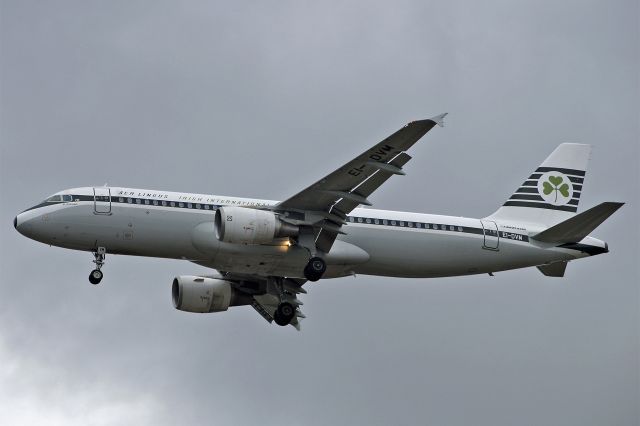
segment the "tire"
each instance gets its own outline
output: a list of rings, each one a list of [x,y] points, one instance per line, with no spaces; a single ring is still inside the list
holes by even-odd
[[[309,260],[307,267],[308,266],[310,270],[317,274],[322,275],[326,270],[326,264],[324,260],[318,257],[314,257]]]
[[[96,285],[100,283],[103,277],[103,274],[100,270],[96,269],[90,273],[89,278],[90,283]]]
[[[324,260],[318,257],[312,257],[307,264],[304,270],[304,276],[310,281],[314,282],[319,280],[322,276],[326,270],[326,264]]]
[[[281,326],[285,326],[289,324],[295,315],[295,309],[291,303],[285,302],[281,302],[278,306],[274,314],[274,320],[277,324]]]

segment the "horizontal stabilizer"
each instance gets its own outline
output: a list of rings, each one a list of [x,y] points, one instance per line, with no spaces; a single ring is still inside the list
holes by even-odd
[[[546,265],[541,265],[536,267],[546,276],[555,277],[563,277],[565,272],[568,261],[562,261]]]
[[[605,202],[574,216],[535,235],[531,238],[543,242],[560,244],[567,243],[575,243],[579,242],[587,236],[610,216],[621,207],[625,203],[611,202]]]

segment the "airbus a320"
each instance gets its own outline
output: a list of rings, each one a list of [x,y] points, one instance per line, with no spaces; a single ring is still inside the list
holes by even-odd
[[[46,244],[93,253],[95,266],[88,278],[92,284],[101,283],[106,254],[129,255],[181,259],[212,269],[211,274],[178,276],[173,279],[171,293],[175,308],[189,312],[203,313],[226,311],[229,307],[249,305],[268,321],[282,326],[291,325],[299,330],[303,315],[299,295],[308,281],[358,275],[423,278],[483,274],[536,266],[545,276],[562,277],[569,261],[609,252],[607,243],[588,235],[624,203],[605,202],[577,214],[590,152],[590,145],[567,143],[560,144],[539,167],[533,171],[497,211],[481,219],[373,209],[368,198],[391,177],[405,174],[403,168],[412,157],[406,152],[436,125],[442,126],[445,113],[430,119],[413,121],[330,174],[283,201],[278,201],[119,187],[87,187],[62,190],[16,216],[13,226],[23,235]]]

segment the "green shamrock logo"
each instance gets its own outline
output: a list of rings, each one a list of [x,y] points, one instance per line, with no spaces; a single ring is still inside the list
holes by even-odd
[[[543,181],[543,194],[548,195],[555,191],[555,202],[557,202],[558,192],[566,198],[570,197],[569,196],[569,187],[567,183],[563,183],[563,177],[559,176],[549,176],[548,181]]]

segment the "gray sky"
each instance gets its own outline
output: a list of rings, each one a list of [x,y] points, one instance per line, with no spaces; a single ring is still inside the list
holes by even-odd
[[[0,1],[0,290],[0,424],[74,425],[218,423],[229,424],[635,425],[639,423],[639,163],[640,71],[637,1],[339,2],[252,2],[214,5],[209,2],[75,1],[42,2]],[[487,276],[423,280],[367,277],[328,280],[306,286],[303,332],[269,325],[248,306],[205,316],[174,311],[169,299],[172,276],[205,270],[187,262],[108,256],[103,284],[93,287],[87,281],[92,259],[89,254],[48,247],[20,236],[11,225],[14,215],[60,189],[103,184],[276,199],[288,197],[411,120],[449,111],[445,129],[435,129],[413,149],[407,177],[391,179],[372,199],[376,208],[482,217],[494,211],[561,141],[594,144],[581,210],[606,200],[629,203],[593,233],[611,244],[610,254],[570,263],[565,279],[546,278],[533,268]]]

